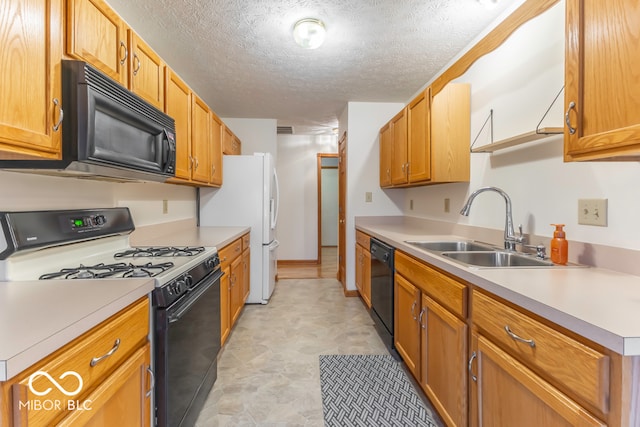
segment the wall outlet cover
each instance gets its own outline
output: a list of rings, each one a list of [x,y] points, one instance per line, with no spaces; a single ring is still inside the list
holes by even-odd
[[[601,226],[606,227],[608,220],[608,214],[607,199],[578,199],[578,224]]]

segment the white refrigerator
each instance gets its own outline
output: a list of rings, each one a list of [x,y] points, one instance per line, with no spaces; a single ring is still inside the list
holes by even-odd
[[[223,156],[223,183],[220,189],[208,188],[200,188],[199,205],[200,203],[199,220],[201,226],[251,226],[250,248],[251,252],[250,293],[246,303],[255,303],[266,304],[271,296],[275,288],[277,253],[278,242],[275,238],[279,204],[278,183],[273,158],[270,153],[253,153],[255,155]]]

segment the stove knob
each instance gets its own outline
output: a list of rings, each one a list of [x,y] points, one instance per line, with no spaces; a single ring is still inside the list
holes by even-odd
[[[176,294],[178,294],[182,293],[185,289],[185,281],[183,280],[178,280],[175,285],[175,290]]]
[[[106,223],[106,219],[104,215],[96,215],[94,218],[94,223],[99,226],[103,225]]]
[[[190,289],[193,285],[193,277],[190,275],[188,274],[184,276],[184,283],[186,283],[187,288]]]
[[[216,265],[215,260],[214,258],[210,258],[205,261],[205,266],[209,269],[214,269]]]

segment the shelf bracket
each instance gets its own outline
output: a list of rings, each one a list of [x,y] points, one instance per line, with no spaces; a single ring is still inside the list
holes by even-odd
[[[491,142],[489,143],[493,144],[494,142],[493,129],[493,109],[490,109],[490,112],[487,118],[478,132],[472,143],[470,147],[470,152],[473,152],[473,148],[478,139],[482,133],[487,124],[488,123],[489,123],[490,129],[490,138]]]
[[[564,89],[564,85],[563,85],[558,93],[553,100],[544,114],[536,127],[536,134],[545,134],[543,135],[552,134],[557,134],[557,132],[546,132],[541,130],[541,125],[544,120]]]

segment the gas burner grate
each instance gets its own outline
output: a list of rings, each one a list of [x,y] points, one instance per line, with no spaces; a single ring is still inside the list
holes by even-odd
[[[96,279],[113,277],[124,278],[152,277],[173,267],[175,265],[171,262],[159,263],[153,263],[149,262],[144,264],[138,265],[131,263],[124,263],[106,264],[102,263],[90,266],[81,265],[75,268],[64,268],[57,272],[44,274],[39,277],[40,280],[61,279]]]
[[[152,257],[168,257],[191,256],[197,255],[206,249],[203,247],[174,247],[170,246],[168,247],[144,247],[134,248],[116,253],[113,257],[118,258]]]

